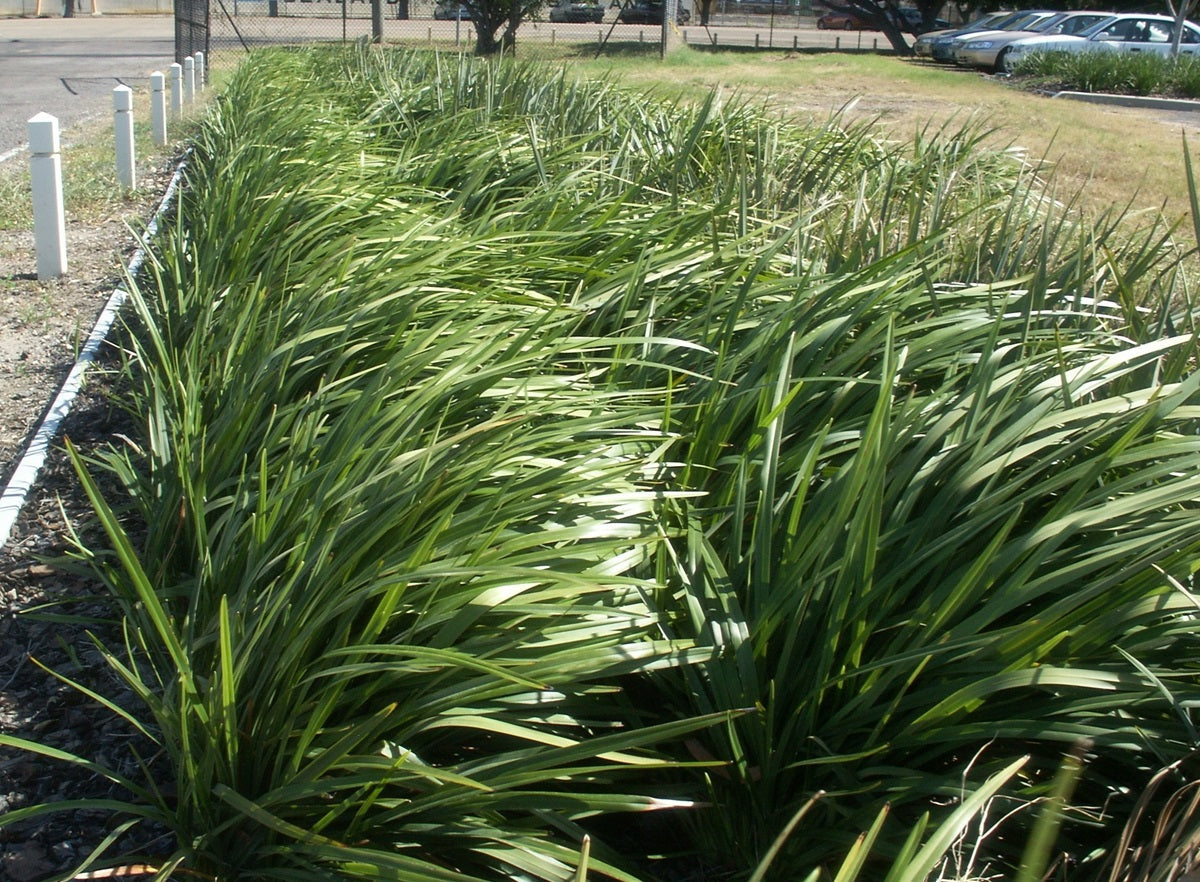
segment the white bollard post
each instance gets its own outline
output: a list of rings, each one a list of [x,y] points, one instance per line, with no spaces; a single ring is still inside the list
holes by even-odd
[[[151,74],[151,109],[152,133],[153,141],[156,146],[164,146],[167,142],[167,111],[164,74],[158,70]]]
[[[133,91],[127,86],[121,85],[113,89],[114,119],[114,134],[115,138],[117,179],[124,189],[130,190],[136,187],[133,104]]]
[[[195,60],[196,87],[198,92],[204,92],[207,80],[205,66],[205,57],[203,51],[197,51],[193,56]]]
[[[195,99],[195,60],[193,56],[188,56],[184,58],[183,67],[184,99],[187,104],[191,105]]]
[[[172,112],[172,116],[177,117],[181,116],[183,111],[183,67],[177,62],[170,65],[171,84]]]
[[[36,260],[38,280],[48,280],[62,275],[68,270],[65,240],[65,220],[62,187],[59,131],[57,118],[43,112],[29,119],[28,127]]]

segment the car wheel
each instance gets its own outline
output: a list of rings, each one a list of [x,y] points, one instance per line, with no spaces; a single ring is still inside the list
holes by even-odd
[[[1011,50],[1010,47],[1005,47],[999,54],[995,62],[995,71],[998,73],[1011,73],[1010,54]]]
[[[853,24],[848,18],[844,25],[844,29],[848,31],[853,29]]]
[[[817,28],[820,30],[824,30],[827,26],[823,20],[818,19],[817,24]]]

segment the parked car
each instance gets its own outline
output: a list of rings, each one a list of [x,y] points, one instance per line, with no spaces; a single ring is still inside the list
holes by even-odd
[[[442,1],[435,5],[433,16],[437,20],[469,20],[472,18],[471,9],[463,3],[447,2]]]
[[[877,29],[875,24],[852,12],[840,12],[830,11],[818,17],[816,22],[818,29],[851,30],[873,30]]]
[[[945,45],[935,45],[933,58],[938,61],[955,62],[957,53],[967,42],[979,37],[998,34],[1018,33],[1024,36],[1031,36],[1035,34],[1034,28],[1043,22],[1060,14],[1052,11],[1028,11],[1009,21],[1000,23],[995,29],[956,36]]]
[[[1017,41],[1034,35],[1076,35],[1111,17],[1112,13],[1098,12],[1064,12],[1046,18],[1029,27],[1028,31],[1004,31],[982,32],[974,34],[955,46],[954,59],[958,64],[1000,72],[1006,69],[1011,45]]]
[[[913,46],[914,53],[919,57],[932,57],[932,52],[934,41],[946,36],[956,36],[960,34],[991,29],[1000,21],[1010,18],[1014,14],[1010,12],[998,12],[985,15],[965,25],[955,28],[951,28],[926,32],[918,37]]]
[[[973,37],[977,33],[999,31],[1027,31],[1031,25],[1055,14],[1053,11],[1031,11],[1027,10],[1011,14],[1008,18],[1003,19],[984,29],[967,33],[960,33],[933,40],[931,55],[933,60],[944,63],[951,63],[954,59],[954,53],[957,47]]]
[[[1009,70],[1022,58],[1036,51],[1058,51],[1075,52],[1100,51],[1138,53],[1143,52],[1165,55],[1169,53],[1174,20],[1170,16],[1149,14],[1127,13],[1111,15],[1090,28],[1076,35],[1059,34],[1029,37],[1011,43],[1005,62]],[[1200,55],[1200,27],[1188,20],[1184,25],[1180,48],[1180,55]]]
[[[660,0],[628,0],[622,6],[618,16],[620,22],[626,24],[661,24],[665,13],[665,3]],[[686,24],[690,19],[690,11],[681,5],[677,9],[676,19],[678,24]]]
[[[558,0],[549,8],[549,21],[556,23],[598,23],[603,20],[605,9],[601,3],[592,3],[585,0]]]

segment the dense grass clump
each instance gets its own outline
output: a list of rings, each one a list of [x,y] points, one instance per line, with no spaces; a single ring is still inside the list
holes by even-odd
[[[1086,223],[1049,198],[1034,173],[964,129],[887,144],[864,128],[787,126],[742,103],[663,104],[533,67],[364,50],[269,52],[250,57],[197,139],[179,215],[157,238],[152,269],[134,291],[128,402],[144,429],[136,440],[79,462],[112,546],[87,550],[128,621],[129,645],[109,652],[146,706],[124,710],[159,743],[171,781],[131,782],[127,816],[165,823],[174,839],[146,862],[215,879],[649,879],[653,878],[910,879],[977,872],[963,854],[1006,872],[1022,864],[1026,828],[1043,816],[1025,871],[1043,868],[1055,826],[1079,878],[1095,878],[1133,855],[1168,870],[1185,850],[1157,858],[1133,822],[1151,812],[1184,837],[1196,833],[1196,814],[1168,799],[1195,773],[1193,708],[1200,695],[1194,575],[1200,563],[1200,395],[1194,315],[1169,229],[1125,233],[1119,216]],[[105,501],[87,474],[99,468],[120,479],[127,498]],[[970,825],[988,803],[994,816],[1014,811],[998,833]],[[1061,811],[1075,775],[1074,810]]]
[[[1014,73],[1018,76],[1051,83],[1060,88],[1087,92],[1138,95],[1157,95],[1181,98],[1200,98],[1200,59],[1193,55],[1182,55],[1172,58],[1149,53],[1135,53],[1095,51],[1091,52],[1038,52],[1021,59]]]

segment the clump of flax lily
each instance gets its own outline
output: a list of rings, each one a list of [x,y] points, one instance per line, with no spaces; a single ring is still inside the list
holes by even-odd
[[[1196,698],[1193,574],[1197,566],[1195,328],[1164,230],[1127,235],[1116,217],[1088,226],[1049,198],[1029,169],[983,149],[970,130],[886,144],[865,128],[787,126],[742,103],[659,104],[538,68],[414,53],[311,50],[253,55],[222,97],[196,142],[186,196],[132,297],[127,403],[143,427],[131,445],[78,457],[111,546],[87,550],[128,623],[129,645],[107,651],[146,706],[122,711],[159,745],[171,782],[130,782],[129,823],[153,818],[172,834],[147,864],[213,878],[565,879],[670,877],[694,868],[735,878],[926,878],[993,799],[1035,804],[1052,790],[1062,751],[1086,737],[1092,746],[1062,825],[1062,849],[1097,862],[1128,847],[1111,834],[1158,767],[1185,772],[1196,739],[1187,712]],[[1028,811],[977,846],[992,866],[1017,866]],[[127,498],[103,500],[89,471],[108,470]]]

